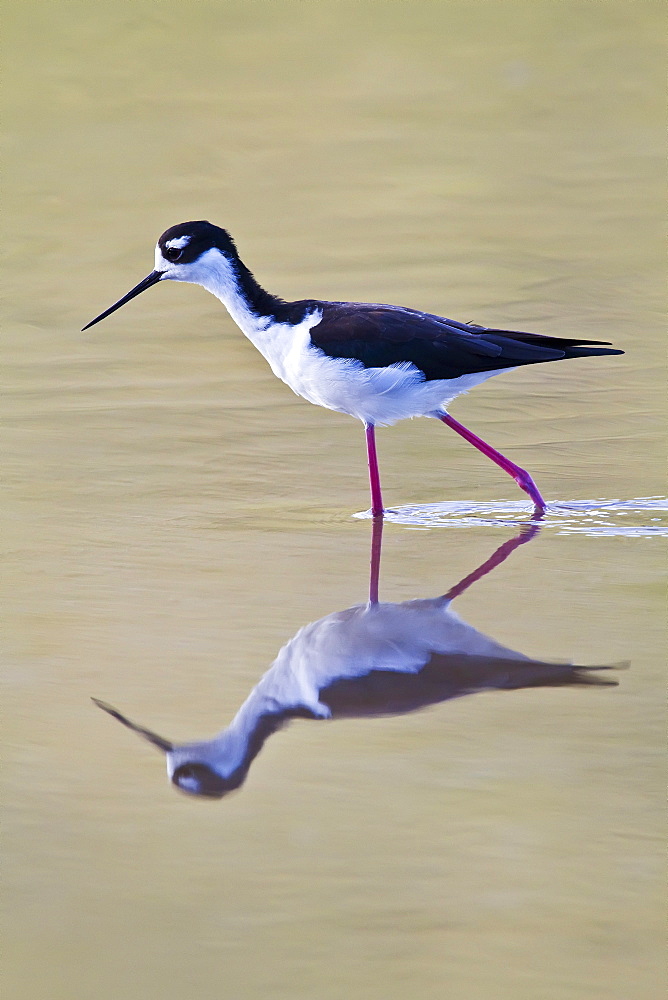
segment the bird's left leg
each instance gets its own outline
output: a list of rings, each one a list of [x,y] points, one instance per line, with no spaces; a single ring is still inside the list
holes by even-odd
[[[378,517],[382,516],[384,511],[382,498],[375,439],[375,428],[373,424],[365,423],[366,438],[368,462],[371,498],[371,512],[373,517]]]
[[[437,413],[438,418],[456,432],[495,463],[513,478],[521,489],[526,492],[534,503],[537,513],[542,513],[546,508],[546,504],[530,474],[526,471],[512,462],[491,446],[460,423],[447,413]]]

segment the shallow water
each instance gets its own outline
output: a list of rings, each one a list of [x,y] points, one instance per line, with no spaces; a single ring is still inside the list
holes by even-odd
[[[661,883],[665,536],[663,320],[656,217],[660,191],[658,3],[385,4],[176,4],[113,6],[21,4],[9,15],[5,99],[9,303],[5,309],[6,600],[4,877],[6,979],[15,997],[263,997],[649,999],[661,994]],[[456,598],[460,619],[485,636],[533,658],[589,664],[632,663],[613,687],[487,691],[383,719],[299,720],[267,741],[240,791],[218,803],[194,801],[169,788],[160,754],[94,708],[94,695],[173,740],[202,739],[224,728],[282,647],[302,626],[367,600],[370,528],[362,428],[345,417],[307,406],[279,383],[215,301],[190,285],[154,288],[84,335],[78,329],[150,271],[154,239],[165,227],[188,218],[208,218],[231,229],[244,258],[267,288],[284,295],[395,302],[481,323],[613,341],[626,355],[527,368],[495,379],[454,404],[454,415],[532,472],[550,505],[539,532]],[[378,433],[387,516],[379,587],[381,601],[397,603],[444,594],[485,564],[532,514],[511,480],[436,421],[412,421]]]

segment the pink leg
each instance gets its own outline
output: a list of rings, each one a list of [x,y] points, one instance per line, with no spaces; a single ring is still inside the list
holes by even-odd
[[[371,512],[373,517],[379,517],[383,515],[383,506],[379,473],[375,440],[375,430],[374,425],[370,424],[365,424],[371,498]]]
[[[525,491],[534,503],[537,511],[542,513],[546,509],[546,505],[530,474],[512,462],[448,414],[439,414],[440,419],[447,425],[494,462],[507,473],[514,478],[520,488]]]

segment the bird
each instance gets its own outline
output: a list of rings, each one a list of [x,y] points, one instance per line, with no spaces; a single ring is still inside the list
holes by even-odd
[[[452,601],[505,560],[520,545],[530,541],[541,527],[538,523],[524,524],[519,534],[503,543],[486,561],[443,595],[398,603],[379,601],[378,590],[382,518],[374,519],[369,600],[305,625],[286,643],[226,728],[208,740],[177,744],[136,723],[106,702],[93,697],[94,704],[166,754],[168,778],[178,790],[193,796],[217,800],[241,787],[266,740],[294,719],[330,720],[340,718],[368,718],[410,713],[450,699],[487,690],[513,690],[532,687],[616,685],[616,681],[593,673],[625,665],[586,666],[537,660],[506,647],[462,620],[451,607]]]
[[[624,354],[603,341],[562,338],[460,322],[410,308],[386,304],[306,299],[289,302],[264,290],[240,257],[230,233],[206,221],[191,221],[168,228],[159,238],[155,250],[154,271],[82,329],[87,330],[144,291],[165,279],[199,284],[222,301],[235,323],[267,360],[274,374],[297,394],[314,404],[358,418],[364,424],[373,518],[384,514],[375,432],[375,427],[391,425],[402,419],[423,416],[442,421],[510,475],[533,502],[535,514],[546,511],[546,504],[531,475],[451,416],[447,408],[454,399],[493,376],[524,365],[588,356]]]

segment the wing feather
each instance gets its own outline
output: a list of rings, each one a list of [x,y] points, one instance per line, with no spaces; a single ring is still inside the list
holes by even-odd
[[[310,332],[312,344],[332,357],[355,359],[368,368],[380,368],[401,363],[412,363],[423,373],[426,380],[453,379],[463,375],[593,354],[620,354],[624,352],[605,347],[605,342],[576,339],[564,339],[517,331],[509,331],[461,323],[431,314],[392,306],[349,303],[321,303],[322,319]]]

